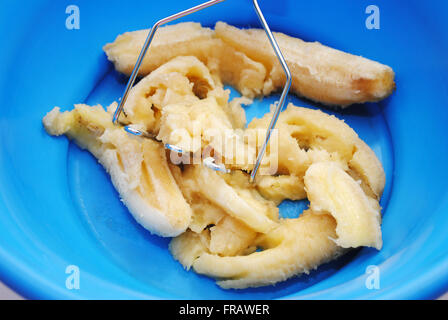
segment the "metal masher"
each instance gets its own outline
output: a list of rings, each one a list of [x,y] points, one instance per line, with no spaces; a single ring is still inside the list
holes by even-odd
[[[264,156],[272,131],[275,127],[280,113],[285,103],[291,84],[291,74],[289,69],[278,45],[270,29],[258,4],[258,0],[253,0],[253,6],[261,23],[286,75],[286,82],[279,101],[275,109],[266,134],[265,140],[257,156],[256,162],[250,176],[250,182],[254,181],[260,165]],[[114,124],[118,124],[119,117],[123,109],[128,96],[138,74],[142,62],[152,41],[157,30],[160,26],[180,18],[222,2],[226,0],[212,0],[183,11],[162,19],[156,22],[151,29],[146,39],[127,84],[123,95],[117,108],[114,113],[112,120]],[[128,125],[124,129],[129,133],[138,136],[155,139],[154,136]],[[208,158],[203,161],[205,166],[218,171],[229,172],[223,165],[216,164]],[[184,153],[182,149],[174,145],[169,144],[165,144],[165,148],[178,153]]]

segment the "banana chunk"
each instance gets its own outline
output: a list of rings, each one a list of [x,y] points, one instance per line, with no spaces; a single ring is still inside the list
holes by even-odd
[[[214,226],[210,228],[210,240],[209,249],[211,253],[223,256],[233,256],[241,254],[252,245],[257,235],[255,231],[238,220],[229,216],[227,216]]]
[[[184,193],[188,192],[198,194],[220,208],[230,216],[238,220],[257,232],[266,233],[275,226],[278,215],[278,210],[273,203],[264,199],[258,194],[256,190],[247,188],[247,185],[239,185],[226,181],[228,174],[222,175],[201,165],[189,166],[182,179],[190,180],[190,185],[186,187],[184,183],[184,189],[188,187],[191,191],[184,191]],[[186,197],[194,198],[194,194]],[[245,177],[248,185],[248,177]]]
[[[96,157],[110,175],[112,181],[124,203],[137,221],[144,227],[153,233],[162,236],[174,236],[178,235],[186,230],[191,220],[192,210],[184,198],[173,177],[168,166],[164,148],[161,144],[149,139],[137,139],[128,135],[123,129],[113,125],[111,121],[111,115],[100,106],[90,107],[86,105],[76,105],[73,111],[61,113],[57,107],[48,113],[43,119],[43,123],[48,133],[58,136],[64,134],[76,142],[79,146],[88,150]]]
[[[217,224],[198,233],[190,230],[175,238],[170,243],[170,250],[176,260],[177,260],[188,270],[196,259],[205,253],[214,254],[221,256],[232,256],[249,253],[255,251],[254,241],[258,234],[237,220],[228,215]]]
[[[244,95],[251,98],[263,94],[264,81],[267,74],[264,65],[249,58],[244,54],[227,45],[220,39],[216,38],[212,29],[202,27],[199,23],[187,22],[159,28],[152,42],[148,53],[145,57],[139,71],[139,75],[147,75],[160,66],[172,59],[179,56],[194,56],[209,67],[217,80],[222,81],[235,87]],[[140,30],[138,31],[128,32],[118,36],[114,42],[105,45],[103,49],[110,61],[114,63],[116,70],[127,75],[131,74],[149,31],[150,30]]]
[[[380,199],[385,185],[385,174],[381,163],[371,148],[362,140],[358,139],[355,145],[356,146],[356,150],[352,158],[349,162],[349,166],[359,174],[375,195],[377,199]]]
[[[336,117],[317,110],[299,107],[289,104],[286,110],[280,114],[276,127],[279,133],[278,146],[278,151],[271,152],[268,148],[266,152],[265,159],[276,158],[278,162],[278,173],[282,176],[276,177],[262,177],[256,182],[261,192],[269,199],[280,201],[291,196],[298,198],[304,194],[303,183],[303,178],[310,165],[314,163],[328,161],[338,163],[340,167],[347,171],[353,171],[363,183],[363,187],[377,199],[380,199],[385,183],[385,175],[382,165],[371,148],[359,138],[355,131],[344,122]],[[293,193],[280,190],[278,186],[271,190],[267,190],[268,182],[275,187],[275,180],[281,180],[290,183],[294,180],[297,187]],[[266,130],[272,115],[268,114],[260,119],[255,119],[247,126],[251,129]],[[275,188],[282,192],[274,192]],[[286,177],[296,177],[288,180]],[[284,182],[281,187],[287,187]]]
[[[285,111],[281,112],[276,127],[279,131],[278,162],[280,173],[285,174],[295,174],[302,177],[309,165],[317,160],[321,161],[324,159],[337,162],[346,163],[351,160],[355,149],[355,145],[359,139],[355,131],[342,121],[334,116],[325,113],[319,110],[315,110],[296,106],[290,103]],[[252,120],[247,128],[253,129],[266,130],[273,113],[268,113],[261,118]],[[269,149],[266,156],[271,158],[271,153]],[[272,156],[277,156],[275,149]],[[259,145],[263,142],[259,140]]]
[[[247,103],[247,100],[237,100],[232,103],[228,103],[229,95],[228,91],[223,89],[222,84],[213,78],[208,68],[194,56],[179,56],[167,62],[142,79],[137,85],[132,88],[123,110],[120,120],[123,124],[132,124],[156,135],[158,140],[166,144],[176,145],[185,152],[195,153],[208,146],[226,159],[226,163],[231,164],[238,161],[237,157],[242,154],[247,154],[247,163],[255,163],[255,149],[244,143],[242,135],[238,134],[245,123],[245,113],[240,103]],[[236,142],[235,150],[230,147]]]
[[[346,248],[350,247],[369,246],[381,249],[382,245],[380,222],[380,213],[377,205],[372,205],[372,201],[368,197],[363,191],[360,185],[337,164],[330,162],[320,162],[311,165],[306,172],[304,179],[307,195],[310,201],[310,208],[315,212],[319,212],[330,213],[337,221],[336,233],[338,237],[335,241],[339,246]]]
[[[283,87],[285,80],[284,73],[263,30],[259,29],[239,29],[222,22],[217,23],[214,30],[202,27],[199,23],[188,22],[159,28],[154,39],[149,52],[144,58],[139,74],[146,75],[173,58],[180,56],[194,56],[207,65],[217,79],[233,86],[246,96],[251,98],[268,94]],[[390,67],[362,57],[349,54],[323,45],[317,42],[308,42],[280,33],[274,33],[293,76],[292,91],[315,101],[330,105],[347,106],[356,103],[382,100],[391,94],[395,87],[393,71]],[[141,30],[122,34],[112,43],[106,44],[103,48],[109,60],[113,62],[117,70],[125,74],[130,75],[149,31]]]
[[[120,120],[123,124],[131,124],[143,126],[146,131],[157,134],[160,127],[160,120],[164,108],[169,105],[181,103],[186,104],[193,104],[207,97],[214,97],[219,103],[223,104],[227,101],[228,95],[220,86],[217,86],[206,66],[196,58],[192,56],[184,57],[185,56],[177,57],[162,65],[149,75],[140,80],[131,90],[124,106],[123,113]]]
[[[209,28],[204,28],[198,23],[187,22],[162,27],[158,29],[152,42],[148,53],[143,60],[139,75],[146,75],[160,66],[172,59],[178,56],[195,56],[202,61],[206,61],[211,49],[220,41],[215,39],[213,30]],[[114,42],[106,44],[103,48],[109,60],[114,63],[116,70],[127,75],[131,74],[140,52],[150,30],[138,30],[140,31],[127,32],[118,36]]]
[[[323,45],[317,42],[306,42],[300,39],[288,36],[275,31],[274,35],[290,69],[292,76],[292,90],[297,94],[328,105],[347,106],[356,103],[382,100],[391,94],[395,87],[393,71],[390,67],[368,59],[343,52]],[[267,68],[268,76],[264,89],[265,95],[284,86],[285,78],[284,72],[266,36],[263,29],[239,29],[219,21],[215,26],[215,34],[227,44],[244,53],[253,60],[261,63]]]
[[[197,233],[187,229],[187,231],[176,237],[171,240],[169,246],[170,251],[174,258],[181,263],[186,270],[189,270],[197,258],[208,251],[208,243],[209,241],[207,233]]]
[[[221,287],[238,289],[271,285],[297,275],[308,273],[319,265],[337,257],[343,251],[330,238],[335,237],[336,222],[330,215],[317,215],[310,212],[302,214],[298,219],[285,219],[272,231],[260,237],[257,241],[258,246],[264,250],[243,256],[223,257],[203,251],[192,263],[194,270],[199,273],[221,279],[217,282]]]
[[[306,198],[306,193],[304,187],[303,178],[298,177],[294,175],[281,175],[275,176],[265,175],[259,177],[256,183],[257,190],[267,199],[274,201],[276,204],[280,204],[284,199],[297,200],[301,200]]]

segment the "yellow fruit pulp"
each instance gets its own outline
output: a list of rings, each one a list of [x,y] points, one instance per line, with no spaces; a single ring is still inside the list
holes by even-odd
[[[246,128],[245,112],[241,105],[251,103],[250,97],[266,94],[278,87],[281,80],[276,66],[256,30],[240,30],[219,22],[214,31],[193,23],[162,28],[151,47],[151,54],[145,58],[141,71],[144,76],[132,89],[120,119],[121,124],[131,124],[153,135],[154,139],[131,136],[110,121],[117,104],[112,104],[106,112],[101,106],[76,105],[72,111],[61,113],[58,107],[47,114],[42,122],[51,135],[66,135],[80,146],[89,150],[106,169],[124,202],[137,221],[150,231],[162,236],[174,237],[170,244],[171,253],[185,268],[220,279],[217,283],[224,288],[242,288],[268,285],[305,273],[338,256],[350,247],[367,246],[381,248],[381,221],[379,201],[384,188],[385,178],[382,166],[374,153],[344,121],[320,111],[290,105],[280,115],[276,128],[276,144],[268,145],[262,170],[276,163],[276,170],[260,175],[252,185],[248,177],[264,138],[272,113],[251,121]],[[278,34],[280,42],[286,49],[286,57],[291,61],[296,91],[322,102],[346,104],[387,96],[390,84],[385,89],[375,84],[379,78],[392,76],[388,67],[316,44]],[[105,46],[105,51],[120,72],[129,74],[134,65],[136,55],[147,34],[144,30],[120,35],[114,43]],[[180,164],[173,161],[173,154],[164,149],[164,143],[176,145],[192,156],[206,152],[233,170],[230,174],[216,173],[188,156]],[[295,219],[280,219],[277,205],[285,199],[300,200],[308,197],[311,207]],[[370,79],[369,89],[353,95],[353,83],[347,82],[327,96],[317,96],[335,81],[343,79],[349,71],[358,74],[360,79]],[[327,60],[306,60],[306,66],[298,65],[303,50],[311,50]],[[224,90],[223,83],[230,83],[246,96],[229,101],[229,90]],[[324,87],[316,83],[316,76],[328,79]],[[339,65],[342,60],[347,65],[341,69],[330,70],[332,65]],[[253,37],[255,45],[248,43],[248,37]],[[256,139],[250,139],[254,130]],[[316,71],[307,75],[306,70]]]

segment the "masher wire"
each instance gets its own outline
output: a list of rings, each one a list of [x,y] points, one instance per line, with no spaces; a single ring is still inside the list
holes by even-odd
[[[267,145],[270,139],[272,131],[275,127],[280,113],[284,105],[291,86],[291,74],[283,55],[270,29],[258,4],[258,0],[253,0],[254,8],[261,23],[266,33],[272,47],[286,75],[286,82],[279,101],[274,111],[273,116],[268,127],[264,142],[257,156],[256,162],[250,176],[250,182],[254,181],[259,168],[265,154]],[[137,76],[143,60],[158,28],[162,25],[170,22],[224,1],[226,0],[212,0],[162,19],[156,22],[151,29],[146,39],[126,86],[125,90],[118,106],[114,113],[112,120],[114,124],[118,123],[119,117],[123,109],[128,96]],[[129,133],[137,136],[153,138],[152,136],[126,125],[125,130]],[[203,161],[204,165],[216,171],[228,172],[226,168],[209,161]],[[165,144],[165,148],[179,153],[183,153],[182,149],[173,145]]]

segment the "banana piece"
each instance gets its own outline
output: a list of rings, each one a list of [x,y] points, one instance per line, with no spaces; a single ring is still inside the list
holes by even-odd
[[[76,105],[73,111],[61,113],[57,106],[44,117],[43,122],[45,128],[49,134],[58,136],[64,134],[76,142],[79,146],[88,150],[96,157],[110,175],[113,183],[124,203],[137,221],[144,227],[153,233],[162,236],[175,236],[185,231],[190,223],[192,211],[177,185],[168,167],[164,148],[161,144],[149,139],[141,139],[129,136],[123,129],[113,125],[111,121],[111,115],[100,106],[90,107],[86,105]]]
[[[209,238],[207,232],[202,233],[198,233],[188,230],[187,231],[176,237],[171,240],[169,245],[169,249],[174,258],[182,264],[186,270],[189,270],[197,258],[208,251],[208,246]]]
[[[229,216],[227,216],[214,226],[210,228],[210,238],[209,249],[210,253],[222,256],[232,256],[239,255],[252,245],[257,235],[257,233],[238,220]]]
[[[299,107],[289,104],[286,110],[281,112],[276,127],[279,133],[278,146],[278,151],[273,154],[267,149],[265,158],[278,157],[278,173],[287,176],[294,176],[302,180],[310,164],[327,161],[338,163],[340,167],[347,171],[352,170],[375,197],[379,201],[385,184],[385,174],[382,166],[372,149],[359,138],[355,131],[343,121],[322,111]],[[284,199],[279,193],[266,192],[266,184],[268,180],[273,183],[280,178],[275,177],[271,178],[262,177],[256,181],[262,193],[269,199],[280,201]],[[269,113],[260,119],[255,119],[248,125],[248,129],[266,129],[273,114]],[[296,197],[303,195],[303,184],[296,183],[297,188],[294,193]],[[258,149],[263,141],[258,141]],[[290,191],[285,197],[291,195]]]
[[[196,58],[191,56],[185,57],[177,57],[162,65],[149,75],[140,80],[131,90],[124,106],[120,121],[125,124],[131,124],[143,126],[146,131],[157,134],[160,127],[160,119],[164,108],[168,105],[179,103],[190,104],[194,104],[209,95],[215,97],[218,102],[225,104],[228,98],[228,94],[219,86],[217,86],[206,66]]]
[[[202,235],[201,239],[207,239],[206,243],[207,252],[227,256],[241,254],[252,248],[252,243],[257,234],[253,229],[237,219],[228,214],[219,204],[221,202],[212,202],[209,197],[202,192],[198,186],[198,183],[203,183],[196,178],[201,175],[200,168],[195,168],[191,167],[185,168],[183,174],[178,167],[171,165],[171,169],[176,180],[185,197],[190,204],[193,210],[192,220],[189,226],[191,231]],[[259,204],[252,210],[259,210],[260,213],[267,209],[268,218],[276,221],[278,216],[278,212],[273,203],[264,199],[258,195],[248,181],[248,176],[239,172],[233,172],[235,173],[223,175],[222,178],[229,187],[235,190],[251,189],[235,201],[240,202],[249,200],[252,203]],[[208,182],[206,188],[216,188],[221,186],[213,185]],[[177,260],[181,261],[184,259],[180,258]]]
[[[283,87],[285,80],[284,73],[262,29],[239,29],[222,22],[217,23],[214,30],[204,28],[198,23],[187,22],[159,28],[148,53],[144,58],[139,74],[146,75],[173,58],[179,56],[195,56],[209,67],[217,77],[236,88],[244,95],[251,98],[268,94]],[[293,76],[292,91],[315,101],[330,105],[339,105],[344,107],[356,103],[382,100],[391,94],[395,87],[393,70],[387,66],[371,60],[339,51],[315,42],[308,42],[280,33],[274,34]],[[149,31],[141,30],[122,34],[112,43],[106,44],[103,48],[109,60],[113,62],[117,70],[125,74],[130,75]]]
[[[328,105],[338,105],[344,107],[356,103],[382,100],[391,94],[395,87],[393,71],[390,67],[368,59],[343,52],[323,45],[317,42],[306,42],[299,39],[275,31],[274,35],[289,67],[292,75],[292,91],[297,94]],[[227,44],[244,53],[251,59],[261,63],[267,68],[268,78],[265,82],[264,95],[268,94],[272,91],[280,89],[284,86],[285,80],[284,72],[266,36],[263,29],[239,29],[222,22],[217,22],[215,26],[215,34]]]
[[[185,242],[181,237],[173,241],[170,247],[175,257],[187,268],[192,266],[196,272],[220,279],[217,284],[226,289],[232,288],[239,289],[270,285],[310,271],[320,265],[337,257],[344,252],[344,247],[373,246],[380,249],[382,245],[378,201],[365,195],[359,184],[348,175],[337,162],[318,162],[310,166],[305,176],[306,191],[311,204],[310,209],[306,211],[297,219],[284,219],[268,232],[257,237],[253,244],[263,250],[258,252],[250,251],[247,255],[241,245],[235,256],[228,256],[210,250],[210,240],[204,241],[204,234],[195,238],[201,240],[200,244],[196,241]],[[251,249],[250,243],[241,242],[247,250]],[[180,246],[186,251],[180,253],[180,249],[174,250]]]
[[[379,205],[372,205],[372,202],[364,192],[359,184],[337,164],[332,162],[321,162],[310,165],[305,175],[304,181],[311,210],[317,213],[320,212],[329,213],[337,220],[336,235],[335,243],[344,248],[366,246],[374,247],[379,250],[382,246]]]
[[[234,129],[232,122],[225,110],[218,103],[214,97],[210,97],[198,101],[194,103],[187,102],[171,104],[164,108],[160,120],[160,129],[156,138],[164,142],[178,146],[185,152],[195,153],[206,148],[213,149],[216,156],[220,156],[225,159],[224,163],[229,165],[237,162],[246,163],[254,163],[256,155],[254,147],[247,145],[244,141],[243,130]],[[245,155],[245,159],[239,160],[241,155]]]
[[[217,225],[224,219],[228,216],[224,210],[217,206],[212,203],[206,199],[197,197],[193,200],[191,200],[191,206],[193,211],[192,220],[189,226],[190,230],[197,233],[200,233],[208,227],[212,225]]]
[[[343,251],[330,239],[336,236],[335,232],[336,222],[330,215],[317,215],[310,212],[305,212],[297,219],[284,219],[277,227],[258,239],[256,244],[264,250],[243,256],[223,257],[203,251],[198,258],[193,260],[192,266],[196,272],[220,279],[217,284],[226,289],[233,288],[238,289],[271,285],[303,273],[308,273],[319,265],[337,257]]]
[[[194,56],[178,56],[161,66],[145,77],[135,86],[131,90],[124,107],[120,121],[124,124],[131,124],[155,135],[163,143],[177,146],[185,152],[197,153],[205,146],[209,146],[224,158],[226,164],[238,162],[237,156],[247,153],[247,163],[255,163],[255,149],[245,143],[242,136],[237,134],[236,127],[242,128],[245,123],[245,113],[240,103],[247,103],[247,100],[237,100],[232,103],[228,104],[229,93],[223,89],[222,84],[214,80],[208,68]],[[235,144],[235,150],[229,147]]]
[[[256,182],[256,187],[260,194],[267,199],[274,201],[277,205],[281,203],[284,199],[297,200],[306,199],[306,193],[304,187],[303,178],[293,175],[279,175],[277,176],[265,175],[259,177]]]
[[[208,229],[205,229],[198,233],[191,230],[188,230],[179,236],[172,239],[169,246],[170,251],[175,259],[179,261],[187,271],[190,269],[196,259],[205,253],[221,256],[231,256],[248,254],[253,252],[257,249],[253,244],[257,234],[252,230],[230,216],[226,216],[220,223]]]
[[[279,148],[283,148],[282,141],[288,141],[283,145],[285,146],[284,153],[279,150],[279,161],[286,163],[290,172],[298,173],[303,172],[303,167],[294,168],[294,162],[300,159],[296,159],[290,164],[289,158],[296,152],[312,150],[325,150],[329,153],[337,153],[341,159],[347,161],[351,159],[355,148],[355,144],[359,139],[355,131],[351,128],[343,121],[334,116],[321,111],[297,106],[290,103],[284,111],[280,113],[276,127],[282,135],[279,141]],[[266,129],[272,117],[272,113],[268,113],[259,119],[254,118],[248,126],[251,129]],[[303,152],[297,157],[307,159],[298,162],[303,163],[309,162],[314,159],[307,156]],[[259,145],[263,142],[259,140]]]
[[[206,61],[211,47],[215,46],[220,41],[215,39],[213,30],[208,28],[204,28],[198,23],[187,22],[174,25],[170,25],[158,28],[147,54],[144,59],[141,66],[139,75],[146,75],[170,60],[178,56],[195,56],[202,61]],[[114,63],[116,70],[127,75],[131,74],[138,57],[150,30],[138,30],[140,31],[127,32],[117,37],[113,43],[106,44],[103,48],[109,60]]]
[[[140,68],[139,75],[146,75],[177,56],[193,56],[205,63],[217,78],[233,86],[244,95],[251,98],[262,94],[265,79],[267,74],[264,65],[249,58],[244,54],[225,44],[222,40],[215,37],[213,30],[201,27],[200,23],[187,22],[174,25],[165,26],[158,29]],[[119,72],[130,75],[132,71],[148,34],[149,30],[139,30],[119,35],[113,43],[106,44],[103,49],[108,58]]]
[[[356,150],[352,158],[349,162],[349,167],[358,173],[362,179],[369,187],[375,195],[378,200],[380,199],[385,185],[385,174],[381,163],[371,148],[364,142],[359,138],[355,144]]]
[[[230,216],[240,221],[253,230],[257,232],[266,233],[276,225],[276,220],[278,216],[278,210],[273,203],[263,199],[256,191],[248,189],[244,186],[231,185],[226,181],[228,174],[222,175],[201,165],[194,165],[188,167],[185,171],[183,178],[194,182],[190,187],[198,194],[220,208]],[[247,183],[249,179],[246,177]]]

